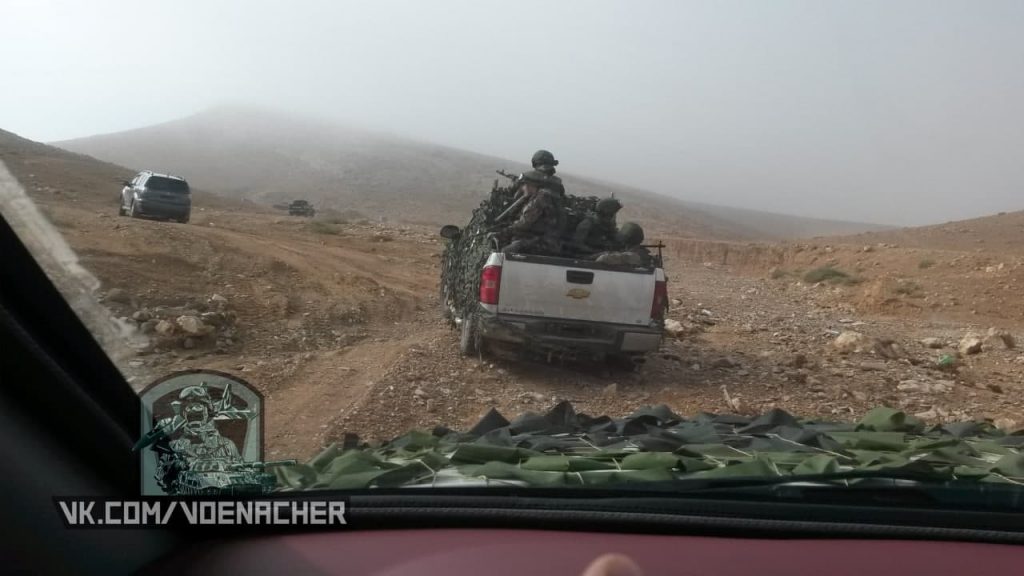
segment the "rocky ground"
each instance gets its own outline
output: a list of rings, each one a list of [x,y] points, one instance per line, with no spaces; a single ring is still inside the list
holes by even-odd
[[[777,406],[806,418],[857,419],[872,406],[891,405],[931,421],[986,418],[1013,430],[1024,424],[1024,353],[1017,349],[1024,317],[1019,295],[1024,273],[1021,255],[1002,244],[999,251],[979,249],[977,241],[956,251],[950,245],[901,247],[860,238],[843,243],[823,241],[785,246],[734,245],[727,248],[668,244],[667,267],[673,304],[665,344],[636,370],[602,364],[562,363],[501,348],[469,360],[457,354],[456,334],[441,321],[436,296],[441,240],[432,229],[330,216],[307,220],[266,207],[229,203],[199,194],[190,225],[116,217],[116,185],[99,176],[68,181],[66,166],[9,163],[35,201],[100,284],[93,296],[123,330],[124,345],[110,353],[136,388],[174,370],[202,367],[227,371],[243,377],[265,393],[269,456],[305,458],[349,432],[382,440],[416,427],[468,427],[492,406],[508,415],[543,410],[565,398],[586,413],[624,416],[642,405],[665,403],[678,413],[715,412],[755,413]],[[822,267],[843,272],[819,278],[807,276]]]
[[[337,437],[345,430],[383,437],[414,426],[428,427],[439,422],[467,426],[492,405],[507,414],[544,409],[565,398],[587,413],[623,415],[645,404],[666,403],[679,413],[693,414],[700,411],[754,413],[777,407],[808,418],[856,419],[876,405],[894,406],[931,421],[955,419],[988,418],[1007,428],[1016,428],[1023,407],[1020,391],[1024,357],[1010,334],[998,329],[991,335],[959,322],[923,321],[857,313],[844,303],[846,289],[752,277],[722,268],[680,264],[674,268],[672,332],[663,347],[635,372],[595,365],[548,365],[543,358],[528,358],[509,350],[477,359],[458,358],[454,334],[442,330],[428,341],[410,347],[369,393],[377,401],[352,408],[332,423],[324,437]]]

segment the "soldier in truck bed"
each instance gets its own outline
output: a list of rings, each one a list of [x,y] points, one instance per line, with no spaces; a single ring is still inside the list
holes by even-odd
[[[528,198],[518,218],[508,228],[506,232],[513,239],[502,251],[506,253],[529,253],[553,255],[559,255],[561,251],[561,231],[565,224],[565,215],[561,194],[551,188],[542,188],[531,182],[523,182],[523,192]]]
[[[559,194],[564,195],[565,191],[564,187],[560,178],[555,175],[556,167],[559,163],[550,151],[541,149],[535,152],[531,159],[533,170],[522,175],[521,181],[533,182],[540,187],[547,188]]]
[[[644,232],[640,225],[632,222],[626,222],[617,233],[617,241],[619,248],[614,251],[605,252],[597,256],[596,262],[614,265],[624,265],[649,267],[654,264],[654,259],[649,250],[643,246]]]
[[[550,151],[538,150],[531,159],[534,170],[523,174],[518,182],[519,193],[527,198],[517,218],[503,233],[512,240],[501,251],[508,253],[529,253],[559,255],[562,249],[561,234],[565,226],[564,189],[560,178],[554,175],[558,162]]]
[[[619,244],[617,234],[616,215],[622,207],[621,203],[615,198],[607,198],[601,200],[597,203],[595,212],[586,216],[576,227],[573,237],[573,247],[578,251],[584,254],[592,254],[615,249]]]

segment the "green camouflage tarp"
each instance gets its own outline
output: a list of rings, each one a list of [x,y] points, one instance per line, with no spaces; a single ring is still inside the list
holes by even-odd
[[[480,271],[493,249],[497,249],[488,238],[488,233],[498,231],[497,217],[513,203],[517,191],[511,186],[500,186],[496,181],[489,197],[481,202],[480,206],[473,211],[470,221],[463,227],[460,237],[447,243],[441,258],[441,301],[446,309],[454,309],[460,317],[475,310],[478,304]],[[584,216],[594,210],[598,201],[597,197],[581,197],[566,194],[564,205],[567,214],[566,233],[570,233]],[[502,224],[506,225],[515,219],[514,215]]]
[[[918,419],[891,408],[875,408],[857,423],[802,421],[780,409],[755,417],[703,414],[689,419],[677,415],[664,405],[644,408],[625,418],[593,417],[576,413],[568,402],[562,402],[545,414],[527,413],[510,422],[493,409],[467,433],[440,427],[430,432],[414,431],[377,446],[360,445],[355,437],[329,447],[306,464],[275,468],[281,490],[467,485],[520,485],[540,487],[590,486],[696,478],[739,477],[783,477],[863,471],[919,474],[930,479],[1024,483],[1024,433],[1008,434],[985,422],[966,422],[927,426]]]

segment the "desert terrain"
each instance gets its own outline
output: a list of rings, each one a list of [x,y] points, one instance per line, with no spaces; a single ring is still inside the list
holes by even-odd
[[[366,439],[387,439],[411,428],[466,427],[493,406],[506,415],[542,410],[566,398],[584,413],[622,416],[643,405],[665,403],[678,413],[715,412],[756,413],[776,406],[804,418],[856,419],[873,406],[890,405],[929,420],[988,419],[1009,430],[1024,425],[1024,352],[1018,349],[1024,321],[1024,212],[929,227],[787,241],[753,242],[739,233],[734,240],[701,238],[700,230],[661,228],[671,298],[669,331],[662,348],[634,371],[612,366],[553,362],[504,349],[467,359],[457,353],[457,336],[440,318],[436,294],[442,241],[433,225],[377,217],[370,205],[347,215],[340,206],[307,220],[272,208],[273,198],[234,199],[197,189],[189,225],[117,217],[119,182],[134,171],[0,132],[0,157],[99,283],[92,296],[128,330],[130,354],[113,355],[129,382],[138,389],[158,376],[184,368],[211,368],[239,375],[266,394],[268,456],[305,458],[350,432]],[[644,221],[627,203],[619,219]]]

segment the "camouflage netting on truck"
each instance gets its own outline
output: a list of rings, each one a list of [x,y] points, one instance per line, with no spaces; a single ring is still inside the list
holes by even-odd
[[[454,309],[459,317],[476,308],[479,296],[479,274],[490,253],[500,248],[491,234],[496,233],[515,219],[515,215],[498,224],[497,219],[514,201],[516,190],[513,186],[501,186],[496,182],[489,196],[475,209],[469,222],[463,229],[459,238],[449,241],[442,255],[440,297],[445,310]],[[585,215],[594,210],[598,201],[597,197],[579,197],[566,194],[563,205],[567,213],[566,234],[570,234]]]
[[[358,445],[358,439],[329,447],[306,464],[274,468],[282,490],[333,489],[416,486],[602,486],[627,483],[725,478],[794,479],[811,478],[856,483],[870,476],[911,478],[929,482],[967,482],[1024,483],[1024,430],[1010,435],[985,422],[964,422],[930,426],[896,409],[881,407],[868,412],[859,422],[823,422],[800,420],[779,409],[756,417],[704,414],[684,419],[663,405],[643,408],[626,418],[592,417],[578,413],[565,401],[544,414],[527,413],[510,422],[493,410],[467,433],[440,427],[431,432],[413,432],[377,446]]]

